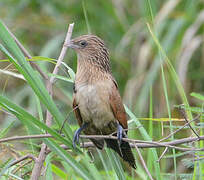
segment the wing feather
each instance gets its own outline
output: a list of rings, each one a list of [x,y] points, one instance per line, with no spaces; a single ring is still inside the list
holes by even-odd
[[[121,97],[118,90],[116,81],[114,79],[113,81],[113,86],[109,97],[110,103],[111,108],[115,117],[123,128],[126,129],[128,128],[127,121],[126,113],[123,105]]]
[[[77,120],[80,127],[82,126],[83,121],[81,116],[80,111],[78,107],[78,103],[77,105],[76,101],[74,97],[73,102],[73,109]]]

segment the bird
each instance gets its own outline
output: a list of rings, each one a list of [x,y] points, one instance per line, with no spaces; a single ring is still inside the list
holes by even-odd
[[[113,134],[118,137],[115,139],[90,139],[97,148],[102,150],[106,142],[108,148],[110,148],[120,155],[120,157],[129,164],[132,168],[136,169],[136,165],[134,156],[131,149],[129,142],[124,141],[121,139],[127,137],[127,131],[128,127],[126,114],[122,100],[119,92],[117,83],[111,72],[109,52],[103,40],[95,35],[89,34],[87,35],[82,35],[71,40],[65,45],[70,48],[74,49],[77,55],[77,69],[74,83],[73,88],[73,109],[80,128],[75,131],[73,141],[73,146],[76,147],[76,143],[79,143],[79,137],[82,131],[86,135],[108,135]]]

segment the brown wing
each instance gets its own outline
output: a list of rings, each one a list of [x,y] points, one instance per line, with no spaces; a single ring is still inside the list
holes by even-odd
[[[127,129],[128,128],[127,121],[126,113],[123,105],[122,100],[119,93],[117,86],[117,84],[115,80],[113,80],[113,85],[111,93],[109,98],[110,102],[111,108],[115,117],[119,122],[121,126],[125,129]]]
[[[83,122],[82,119],[80,112],[80,111],[76,102],[75,97],[73,100],[73,109],[77,120],[80,127],[81,127]]]

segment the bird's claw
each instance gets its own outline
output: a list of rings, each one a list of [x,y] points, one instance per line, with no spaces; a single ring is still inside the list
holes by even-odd
[[[80,127],[77,131],[75,131],[73,139],[73,147],[76,148],[76,144],[80,143],[79,142],[79,137],[80,133],[79,129],[80,131]]]
[[[73,139],[73,147],[76,148],[76,144],[80,143],[79,142],[79,138],[81,131],[85,129],[88,125],[88,123],[84,123],[79,129],[75,131]]]

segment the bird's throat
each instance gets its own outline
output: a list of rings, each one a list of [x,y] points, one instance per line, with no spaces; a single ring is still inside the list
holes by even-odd
[[[76,81],[76,83],[85,83],[83,82],[91,83],[98,82],[96,81],[102,80],[107,78],[108,73],[106,72],[99,66],[95,63],[89,60],[78,60],[77,65]]]

